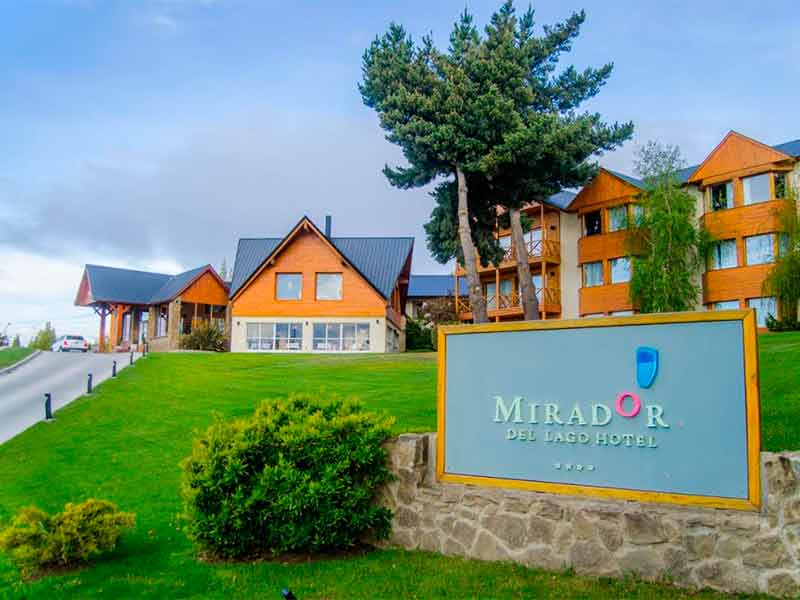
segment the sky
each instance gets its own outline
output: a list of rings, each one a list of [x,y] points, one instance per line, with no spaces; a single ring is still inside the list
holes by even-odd
[[[374,112],[363,105],[358,90],[363,49],[393,21],[403,24],[415,40],[428,32],[444,48],[454,20],[466,6],[482,27],[500,1],[318,2],[249,0],[0,0],[0,327],[27,340],[49,319],[60,333],[80,333],[95,339],[98,321],[90,309],[73,306],[84,263],[91,263],[175,273],[207,263],[232,265],[238,237],[283,236],[305,213],[319,224],[332,214],[334,235],[415,235],[413,273],[447,273],[452,266],[437,264],[427,251],[423,227],[434,205],[426,189],[398,190],[391,188],[380,171],[385,164],[401,164],[401,153],[385,139]],[[800,21],[794,1],[677,1],[551,0],[534,4],[539,26],[554,23],[583,8],[588,16],[581,35],[561,64],[582,67],[615,63],[609,84],[583,108],[601,113],[607,121],[634,121],[636,134],[623,148],[598,158],[601,165],[631,173],[636,147],[654,138],[680,147],[689,165],[700,162],[731,128],[772,145],[800,137]]]

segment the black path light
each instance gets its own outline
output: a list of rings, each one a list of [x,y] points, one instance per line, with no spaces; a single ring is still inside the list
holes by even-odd
[[[87,394],[91,394],[93,390],[93,377],[92,373],[88,373],[87,378]]]
[[[134,361],[134,354],[133,350],[131,350],[130,355],[130,365],[133,365]]]
[[[51,397],[51,393],[44,393],[45,405],[45,420],[49,421],[53,419],[52,412]]]
[[[117,361],[115,360],[113,360],[112,365],[112,377],[116,377],[117,375]]]
[[[286,600],[297,600],[296,596],[287,588],[283,588],[281,591],[282,597]]]

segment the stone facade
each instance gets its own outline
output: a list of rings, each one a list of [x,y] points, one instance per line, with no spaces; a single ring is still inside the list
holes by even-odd
[[[572,567],[578,574],[619,577],[630,573],[646,580],[662,580],[685,586],[748,593],[758,591],[785,597],[800,596],[800,453],[762,453],[764,500],[762,512],[721,510],[549,494],[497,488],[437,483],[435,476],[435,434],[406,434],[387,443],[392,471],[397,478],[382,491],[382,502],[394,511],[393,532],[387,544],[408,549],[419,549],[479,559],[512,561],[533,567],[556,570]]]

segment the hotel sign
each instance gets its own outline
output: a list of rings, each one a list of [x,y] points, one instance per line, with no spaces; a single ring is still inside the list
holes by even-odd
[[[753,311],[723,311],[559,321],[547,321],[440,327],[439,336],[439,388],[437,474],[440,481],[521,488],[539,491],[754,510],[760,507],[759,449],[760,439],[756,326]]]

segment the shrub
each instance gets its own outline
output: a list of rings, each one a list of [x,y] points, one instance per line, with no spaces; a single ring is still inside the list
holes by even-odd
[[[800,331],[800,321],[789,317],[782,319],[777,319],[771,314],[767,316],[766,325],[769,330],[775,332]]]
[[[335,396],[314,397],[304,394],[296,394],[283,399],[263,402],[250,419],[225,422],[219,418],[194,443],[192,453],[183,463],[182,491],[188,535],[201,550],[223,557],[248,557],[289,552],[317,552],[354,547],[368,532],[381,540],[390,532],[391,511],[376,504],[375,497],[379,487],[391,479],[382,445],[389,435],[392,420],[364,412],[359,402]]]
[[[135,514],[120,512],[113,503],[94,499],[89,499],[82,503],[67,503],[63,512],[52,516],[35,507],[23,508],[7,528],[0,533],[0,549],[8,553],[24,574],[28,574],[37,569],[52,567],[70,567],[114,548],[123,530],[134,528]]]
[[[408,318],[406,326],[406,348],[409,350],[432,350],[433,346],[431,340],[431,331],[423,320],[419,319],[414,319]]]
[[[181,347],[185,349],[194,350],[200,350],[221,352],[226,350],[227,342],[227,338],[215,325],[203,323],[194,328],[190,333],[181,337]]]

